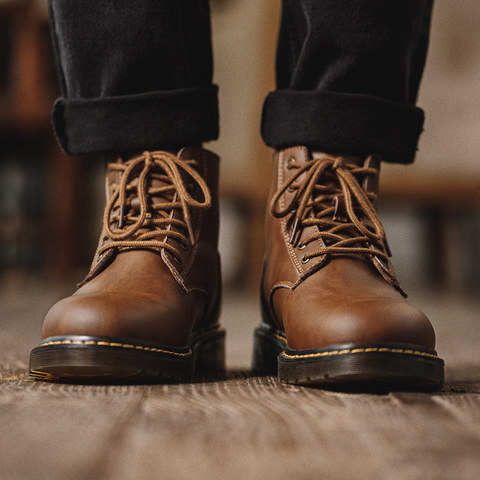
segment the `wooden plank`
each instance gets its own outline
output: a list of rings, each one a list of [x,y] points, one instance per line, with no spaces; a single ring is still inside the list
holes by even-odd
[[[474,479],[480,467],[479,452],[480,440],[478,426],[478,396],[411,394],[374,395],[370,394],[348,394],[280,385],[272,377],[256,378],[236,374],[223,381],[181,385],[118,387],[66,386],[27,382],[3,382],[0,386],[0,414],[3,422],[0,442],[2,478],[14,479],[59,478],[89,479],[158,478],[181,479],[186,478],[213,479],[231,477],[240,479],[275,478],[363,478],[391,478]]]
[[[2,479],[14,480],[37,479],[90,479],[101,478],[105,455],[114,447],[132,413],[136,411],[141,400],[141,392],[127,387],[87,387],[38,383],[27,381],[0,383],[0,413],[1,423],[0,448],[0,475]]]
[[[224,381],[188,385],[152,387],[128,427],[128,431],[106,462],[104,478],[190,478],[194,471],[196,478],[215,479],[230,477],[238,479],[287,478],[408,478],[476,478],[480,462],[476,454],[480,447],[478,432],[466,430],[449,411],[435,401],[436,395],[420,394],[389,395],[347,394],[280,385],[272,378],[238,377]]]

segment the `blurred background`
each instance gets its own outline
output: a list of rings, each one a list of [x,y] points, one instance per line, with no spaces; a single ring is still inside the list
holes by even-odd
[[[94,158],[67,158],[58,149],[50,125],[50,111],[58,90],[50,45],[46,0],[0,0],[0,285],[0,301],[6,301],[4,292],[17,286],[47,284],[73,287],[87,272],[100,229],[103,203],[103,163]],[[427,118],[416,163],[410,167],[387,165],[382,173],[380,213],[387,230],[398,275],[406,290],[443,296],[448,293],[477,300],[480,289],[480,157],[480,3],[476,0],[458,0],[454,2],[437,2],[434,12],[430,51],[418,105],[426,110]],[[263,219],[271,166],[271,152],[262,143],[259,133],[260,112],[265,94],[274,88],[274,55],[281,0],[212,0],[214,54],[216,63],[215,80],[220,86],[221,140],[206,146],[221,155],[222,228],[221,249],[227,292],[257,292],[263,253]]]

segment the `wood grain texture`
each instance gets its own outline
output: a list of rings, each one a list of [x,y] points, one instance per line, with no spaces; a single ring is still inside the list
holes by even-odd
[[[248,372],[252,329],[259,319],[256,298],[227,297],[222,317],[229,333],[229,370],[227,376],[186,384],[120,386],[60,385],[27,380],[26,371],[28,351],[38,340],[41,320],[49,304],[64,293],[31,285],[29,301],[24,302],[11,291],[0,303],[3,333],[0,337],[0,478],[8,480],[67,479],[258,479],[423,479],[478,479],[480,471],[480,334],[478,326],[478,303],[468,299],[425,297],[418,302],[432,317],[442,338],[439,343],[440,352],[447,362],[447,385],[444,391],[432,394],[414,393],[347,393],[279,384],[274,377],[254,377]]]

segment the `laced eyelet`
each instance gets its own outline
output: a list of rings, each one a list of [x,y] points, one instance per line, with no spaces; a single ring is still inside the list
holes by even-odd
[[[301,260],[302,264],[305,264],[309,262],[310,260],[310,258],[305,258],[305,255],[304,255]]]
[[[180,258],[174,255],[173,254],[173,258],[175,262],[179,265],[182,265],[183,264],[183,260]]]
[[[287,188],[287,191],[291,193],[295,191],[295,188],[294,188],[290,186],[290,187]]]
[[[299,249],[297,250],[304,250],[306,248],[306,244],[300,243],[297,248]]]
[[[290,159],[289,157],[286,163],[286,167],[289,171],[290,170],[294,168],[293,166],[293,162],[295,161],[295,159],[294,157],[290,157]]]
[[[180,242],[179,241],[179,245],[182,250],[186,251],[188,249],[188,245],[184,244],[186,243]]]

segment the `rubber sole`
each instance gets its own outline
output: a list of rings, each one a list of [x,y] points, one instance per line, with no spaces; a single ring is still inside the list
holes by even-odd
[[[108,337],[82,336],[60,336],[47,338],[30,352],[29,377],[41,380],[78,383],[82,382],[103,383],[121,382],[126,383],[153,382],[190,382],[197,375],[223,371],[225,367],[225,332],[219,326],[196,334],[192,339],[189,347],[180,348],[168,347],[151,343]]]
[[[285,334],[266,325],[262,324],[255,332],[254,344],[253,369],[256,373],[268,375],[278,374],[279,380],[285,383],[300,385],[316,385],[320,386],[341,385],[377,387],[406,390],[434,390],[442,388],[444,384],[444,361],[438,357],[436,351],[415,345],[388,342],[382,343],[354,344],[335,345],[324,348],[301,350],[293,350],[288,347]]]

